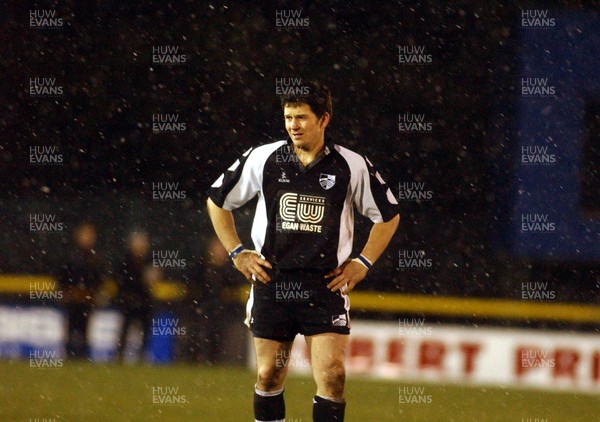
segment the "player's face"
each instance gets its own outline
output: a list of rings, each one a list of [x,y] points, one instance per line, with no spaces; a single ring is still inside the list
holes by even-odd
[[[302,150],[310,151],[320,146],[324,141],[324,131],[330,118],[327,112],[319,119],[311,109],[309,105],[300,103],[287,106],[284,107],[284,114],[286,129],[295,147]]]

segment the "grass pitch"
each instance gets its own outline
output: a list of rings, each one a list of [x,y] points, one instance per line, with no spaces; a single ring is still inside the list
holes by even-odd
[[[235,422],[253,421],[252,410],[253,372],[243,368],[183,365],[165,366],[125,366],[67,362],[60,368],[31,368],[27,362],[5,362],[0,362],[0,421],[179,421]],[[600,420],[600,399],[597,395],[545,392],[525,390],[391,382],[376,382],[351,377],[347,382],[347,422],[428,421],[455,422],[520,422],[524,421],[571,422]],[[286,384],[287,422],[311,422],[311,399],[316,388],[311,378],[290,376]]]

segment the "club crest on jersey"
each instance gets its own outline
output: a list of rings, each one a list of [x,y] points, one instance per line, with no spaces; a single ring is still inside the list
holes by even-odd
[[[322,187],[326,190],[331,189],[335,184],[336,180],[336,176],[334,175],[325,174],[321,173],[319,178],[319,182],[321,186]]]

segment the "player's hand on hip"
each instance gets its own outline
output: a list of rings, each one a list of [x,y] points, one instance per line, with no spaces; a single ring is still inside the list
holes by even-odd
[[[366,277],[368,270],[362,265],[353,261],[346,261],[340,266],[328,273],[325,278],[334,278],[326,286],[333,292],[337,291],[346,285],[346,293],[352,291],[355,286]]]
[[[234,265],[244,276],[250,283],[255,284],[256,280],[264,284],[270,283],[271,279],[264,268],[272,269],[272,265],[259,254],[255,251],[248,250],[244,250],[237,255],[233,260]]]

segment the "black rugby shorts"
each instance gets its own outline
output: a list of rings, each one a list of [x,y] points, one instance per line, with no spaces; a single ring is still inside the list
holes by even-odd
[[[246,322],[255,337],[283,341],[292,341],[297,334],[309,336],[324,333],[350,334],[349,297],[339,291],[333,293],[326,287],[332,278],[324,279],[325,271],[271,271],[271,277],[272,281],[267,285],[257,282],[253,287],[248,301]]]

